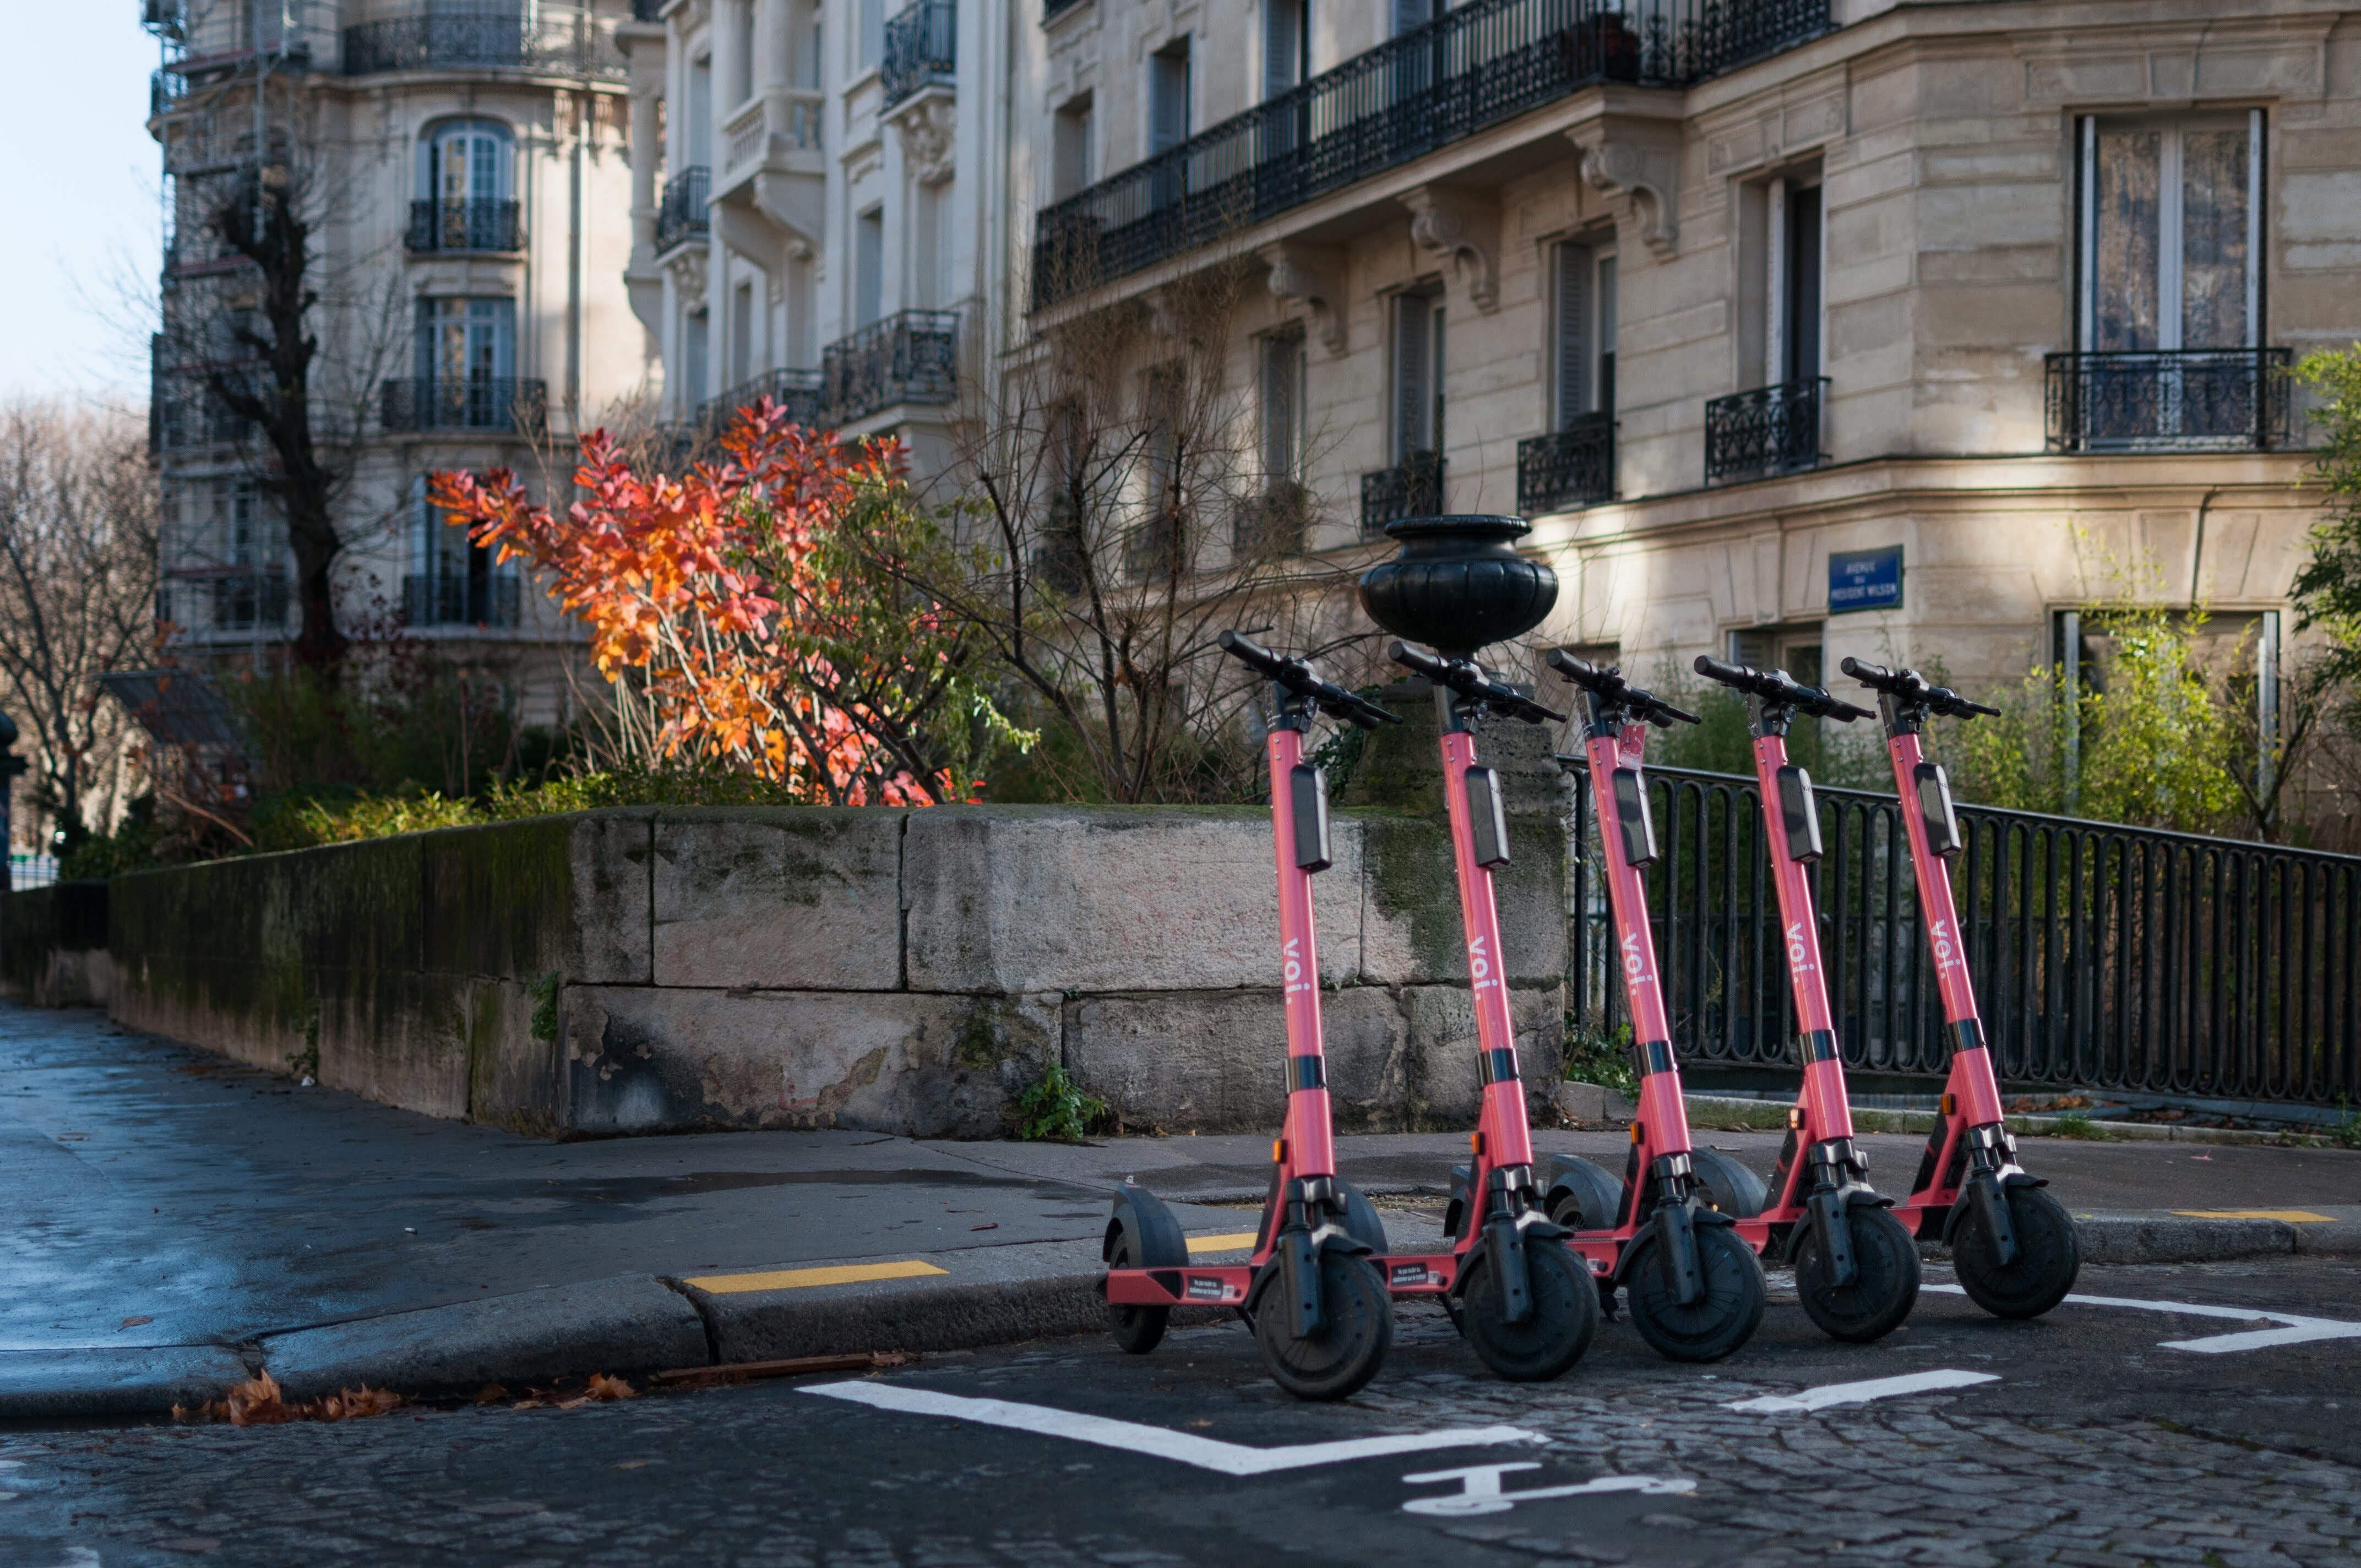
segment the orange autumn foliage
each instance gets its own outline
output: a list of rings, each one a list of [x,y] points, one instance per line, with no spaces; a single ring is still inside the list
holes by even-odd
[[[750,773],[810,801],[846,805],[928,805],[972,795],[973,784],[948,763],[934,731],[963,701],[962,641],[930,604],[910,604],[892,580],[860,569],[883,516],[886,538],[931,526],[910,506],[899,448],[887,443],[849,444],[794,423],[769,400],[741,412],[723,439],[725,461],[697,465],[678,479],[634,473],[605,431],[585,435],[575,482],[586,495],[559,516],[530,499],[511,471],[435,475],[432,499],[477,543],[533,564],[564,609],[587,623],[595,664],[611,684],[631,683],[651,717],[650,761]]]

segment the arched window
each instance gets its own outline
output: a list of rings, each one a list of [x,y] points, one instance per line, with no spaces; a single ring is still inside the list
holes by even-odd
[[[420,143],[418,196],[413,204],[411,249],[425,251],[511,251],[522,248],[522,239],[513,192],[513,150],[511,130],[498,122],[473,118],[440,121],[427,129]]]

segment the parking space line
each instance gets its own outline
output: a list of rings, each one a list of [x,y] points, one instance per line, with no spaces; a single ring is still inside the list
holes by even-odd
[[[2246,1322],[2268,1321],[2283,1327],[2159,1343],[2159,1346],[2200,1354],[2231,1354],[2308,1343],[2361,1337],[2361,1321],[2332,1320],[2263,1309],[2075,1294],[2065,1296],[2064,1304],[2105,1307]],[[1964,1296],[1965,1290],[1959,1286],[1927,1285],[1923,1290]]]
[[[1011,1401],[961,1397],[897,1384],[860,1381],[805,1386],[799,1392],[849,1401],[899,1413],[939,1417],[1054,1437],[1174,1461],[1239,1478],[1366,1458],[1451,1448],[1545,1442],[1543,1434],[1514,1427],[1496,1426],[1401,1434],[1260,1449],[1128,1421]]]
[[[2227,1219],[2268,1220],[2290,1223],[2334,1223],[2334,1217],[2301,1210],[2239,1209],[2235,1210],[2174,1210],[2169,1212],[2178,1216]]]
[[[820,1266],[786,1270],[718,1275],[684,1278],[684,1283],[712,1295],[784,1290],[879,1280],[946,1275],[949,1270],[915,1259],[872,1264]]]
[[[1187,1238],[1187,1249],[1191,1254],[1252,1249],[1257,1239],[1257,1233],[1235,1233],[1212,1235],[1193,1236]]]
[[[1793,1395],[1761,1397],[1726,1404],[1726,1409],[1768,1413],[1808,1412],[1842,1405],[1861,1403],[1920,1392],[1969,1387],[2000,1380],[1996,1375],[1953,1369],[1938,1369],[1888,1377],[1809,1387]]]

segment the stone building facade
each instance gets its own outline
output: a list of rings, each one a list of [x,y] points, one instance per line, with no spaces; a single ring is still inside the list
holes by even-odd
[[[624,58],[614,42],[625,1],[466,0],[144,0],[144,18],[163,45],[148,123],[162,149],[168,220],[153,391],[153,442],[162,476],[166,587],[159,612],[194,659],[266,666],[298,624],[284,516],[272,504],[269,445],[208,392],[208,371],[251,361],[236,328],[258,305],[263,274],[221,242],[214,214],[257,179],[299,191],[291,204],[311,226],[312,430],[337,472],[338,620],[351,633],[400,630],[498,689],[531,722],[555,719],[569,701],[564,665],[579,635],[532,582],[473,547],[424,506],[424,477],[435,469],[512,466],[538,494],[567,472],[575,433],[630,405],[660,368],[654,341],[631,314],[621,276],[631,244]]]
[[[1137,301],[1213,267],[1259,280],[1228,353],[1239,385],[1257,388],[1268,480],[1305,482],[1328,503],[1308,545],[1346,565],[1380,552],[1385,521],[1423,510],[1521,512],[1564,583],[1556,617],[1537,634],[1651,670],[1702,651],[1830,673],[1841,655],[1939,663],[1970,686],[2013,684],[2032,662],[2086,657],[2076,618],[2133,580],[2147,600],[2212,606],[2227,642],[2269,660],[2310,522],[2302,402],[2279,372],[2292,356],[2361,336],[2361,45],[2335,4],[2161,0],[1894,5],[1882,0],[1477,0],[1448,9],[1426,0],[1052,0],[1027,56],[1013,180],[1035,209],[1029,307],[1037,326]]]

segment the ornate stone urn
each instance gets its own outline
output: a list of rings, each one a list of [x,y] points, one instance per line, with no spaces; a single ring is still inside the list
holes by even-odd
[[[1520,635],[1542,622],[1555,603],[1558,582],[1549,565],[1519,555],[1513,543],[1530,532],[1530,524],[1516,516],[1460,514],[1406,519],[1386,525],[1385,533],[1400,543],[1400,554],[1366,572],[1359,581],[1359,597],[1366,610],[1384,630],[1449,656],[1471,659],[1479,649]]]

